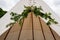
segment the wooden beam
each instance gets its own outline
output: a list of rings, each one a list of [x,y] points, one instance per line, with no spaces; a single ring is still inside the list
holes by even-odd
[[[47,40],[55,40],[49,28],[49,26],[47,26],[47,24],[41,19],[40,18],[42,26],[44,32],[45,38]]]
[[[6,36],[6,40],[18,40],[18,38],[19,32],[21,28],[19,24],[17,22],[11,29],[7,37]]]
[[[23,26],[21,33],[20,38],[19,40],[33,40],[32,35],[32,22],[31,18],[31,14],[30,12],[27,18],[25,18]]]
[[[44,40],[43,33],[42,32],[40,23],[38,17],[36,17],[33,13],[33,22],[34,34],[34,40]]]

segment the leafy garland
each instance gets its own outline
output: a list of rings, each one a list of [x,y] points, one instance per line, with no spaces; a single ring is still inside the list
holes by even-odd
[[[48,20],[47,25],[51,25],[51,23],[57,24],[59,22],[57,22],[51,17],[51,13],[43,13],[43,9],[42,9],[40,5],[40,7],[34,6],[24,6],[24,8],[25,8],[21,14],[19,14],[11,12],[10,16],[11,14],[11,17],[12,15],[11,20],[14,20],[14,22],[7,25],[8,26],[10,26],[14,24],[18,21],[20,25],[22,25],[22,21],[21,20],[27,17],[29,13],[30,12],[34,12],[35,16],[40,16],[45,19]]]

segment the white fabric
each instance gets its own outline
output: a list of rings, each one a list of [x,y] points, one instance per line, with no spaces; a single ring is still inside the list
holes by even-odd
[[[20,13],[23,11],[24,7],[25,4],[25,6],[32,5],[34,3],[32,2],[31,1],[31,5],[29,1],[31,0],[20,0],[13,8],[0,19],[0,35],[1,35],[8,29],[10,28],[6,28],[6,25],[10,23],[11,22],[10,17],[11,17],[10,14],[11,12]],[[57,25],[53,24],[51,26],[51,28],[56,31],[56,32],[60,37],[60,26],[59,28],[60,24],[59,20],[60,22],[59,16],[58,18],[55,14],[47,4],[42,0],[37,0],[33,1],[37,3],[35,3],[36,6],[42,6],[42,7],[45,13],[46,12],[51,12],[52,14],[52,18],[56,18],[54,19],[59,22],[59,24],[55,24]]]

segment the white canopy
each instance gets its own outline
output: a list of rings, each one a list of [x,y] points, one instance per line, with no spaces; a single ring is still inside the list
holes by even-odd
[[[44,12],[51,12],[52,14],[52,18],[56,18],[54,19],[59,23],[57,24],[53,24],[52,23],[51,28],[56,31],[56,32],[60,37],[60,26],[59,28],[60,24],[59,20],[60,21],[59,16],[58,18],[56,14],[55,13],[55,11],[54,13],[52,9],[51,11],[51,8],[42,0],[34,0],[34,3],[33,2],[33,0],[30,5],[30,0],[20,0],[14,7],[3,16],[0,20],[0,35],[2,35],[5,31],[9,29],[9,26],[8,28],[5,26],[11,22],[10,17],[11,17],[10,14],[11,12],[20,13],[23,11],[24,7],[24,5],[27,6],[29,6],[33,4],[35,3],[36,6],[41,6],[43,8]],[[45,21],[45,20],[44,19],[44,21]]]

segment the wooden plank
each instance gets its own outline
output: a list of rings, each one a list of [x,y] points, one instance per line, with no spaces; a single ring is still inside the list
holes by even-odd
[[[34,33],[34,40],[44,40],[43,33],[42,32],[40,23],[38,17],[37,18],[34,14],[33,17],[33,21]]]
[[[0,36],[0,40],[4,40],[5,37],[8,31],[8,30]]]
[[[10,27],[7,31],[0,36],[0,38],[1,40],[5,40],[10,31],[12,27]]]
[[[51,29],[54,35],[56,40],[60,40],[60,36],[53,30]]]
[[[32,40],[33,39],[32,36],[32,25],[31,18],[31,14],[30,12],[27,18],[25,18],[22,30],[20,37],[20,39],[18,40]]]
[[[45,37],[46,40],[55,40],[49,28],[46,24],[42,19],[40,19],[42,26]]]
[[[17,22],[12,28],[9,33],[5,40],[18,40],[18,37],[20,29],[21,28]]]

